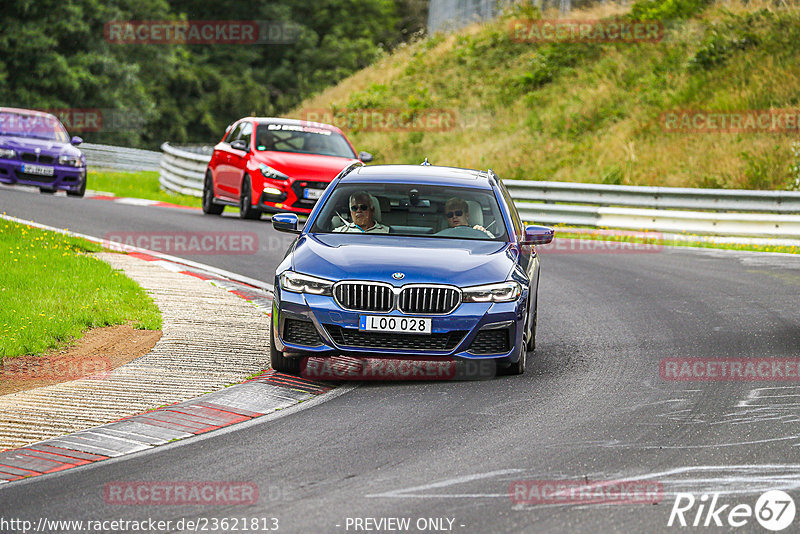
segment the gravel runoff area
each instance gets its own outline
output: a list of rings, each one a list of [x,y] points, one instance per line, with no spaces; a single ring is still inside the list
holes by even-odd
[[[77,380],[0,396],[0,450],[15,448],[100,425],[162,406],[182,402],[238,382],[269,367],[269,317],[263,310],[222,288],[195,277],[177,272],[164,262],[143,260],[128,255],[107,253],[99,256],[137,282],[152,296],[163,316],[163,335],[150,353],[118,368],[104,376]]]

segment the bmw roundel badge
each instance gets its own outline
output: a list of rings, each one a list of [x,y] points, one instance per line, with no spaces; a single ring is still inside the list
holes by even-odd
[[[396,280],[401,280],[405,277],[404,273],[400,272],[396,272],[391,276]]]

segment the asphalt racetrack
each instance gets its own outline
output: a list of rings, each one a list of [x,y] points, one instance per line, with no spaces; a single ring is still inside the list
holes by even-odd
[[[728,515],[735,505],[754,506],[766,490],[784,490],[800,505],[800,383],[783,361],[800,357],[800,260],[797,256],[666,248],[645,253],[543,252],[536,351],[524,376],[469,382],[371,382],[317,404],[121,458],[0,487],[0,516],[31,520],[171,520],[170,532],[190,531],[179,520],[259,519],[259,530],[296,533],[403,532],[515,533],[520,532],[767,532],[752,515],[734,529]],[[270,283],[292,237],[274,232],[267,221],[241,221],[232,209],[225,217],[208,217],[197,211],[127,205],[91,199],[75,199],[1,188],[0,213],[100,237],[113,232],[181,233],[236,232],[258,235],[258,247],[254,254],[174,254]],[[114,481],[245,481],[257,484],[260,496],[254,504],[205,506],[133,506],[106,504],[103,487]],[[745,359],[768,363],[770,378],[755,380],[676,380],[668,371],[686,359]],[[601,503],[584,496],[536,501],[537,491],[568,481],[623,487],[625,481],[656,493],[606,491]],[[680,497],[688,529],[668,526],[678,494],[691,494],[696,502]],[[717,508],[728,505],[718,516],[706,518],[714,494]],[[800,512],[785,532],[798,531]]]

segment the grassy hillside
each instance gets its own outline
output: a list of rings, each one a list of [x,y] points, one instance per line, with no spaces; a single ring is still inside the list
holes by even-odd
[[[575,20],[626,17],[633,20],[662,20],[665,37],[658,43],[514,43],[510,30],[511,20],[523,18],[560,18],[556,12],[542,14],[528,4],[490,24],[476,25],[455,34],[438,34],[407,46],[304,103],[289,116],[303,118],[305,109],[359,110],[364,109],[421,111],[431,109],[453,110],[458,116],[456,128],[445,132],[347,131],[357,148],[375,153],[377,163],[420,163],[425,156],[436,164],[495,169],[504,178],[652,185],[771,189],[797,188],[800,183],[800,137],[797,133],[715,133],[666,131],[661,113],[684,109],[729,112],[800,108],[800,7],[712,2],[705,0],[655,0],[638,2],[631,8],[608,6],[570,14]]]

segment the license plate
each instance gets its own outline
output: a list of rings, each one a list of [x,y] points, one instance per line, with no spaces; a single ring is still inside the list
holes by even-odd
[[[45,166],[35,165],[29,165],[25,164],[27,165],[22,165],[22,172],[30,174],[40,175],[45,176],[52,176],[54,173],[54,168]]]
[[[304,192],[304,198],[307,199],[313,200],[317,200],[321,197],[324,190],[318,189],[305,189]]]
[[[361,316],[360,321],[360,330],[367,331],[400,332],[398,333],[430,334],[432,327],[432,318],[415,318],[384,316]]]

